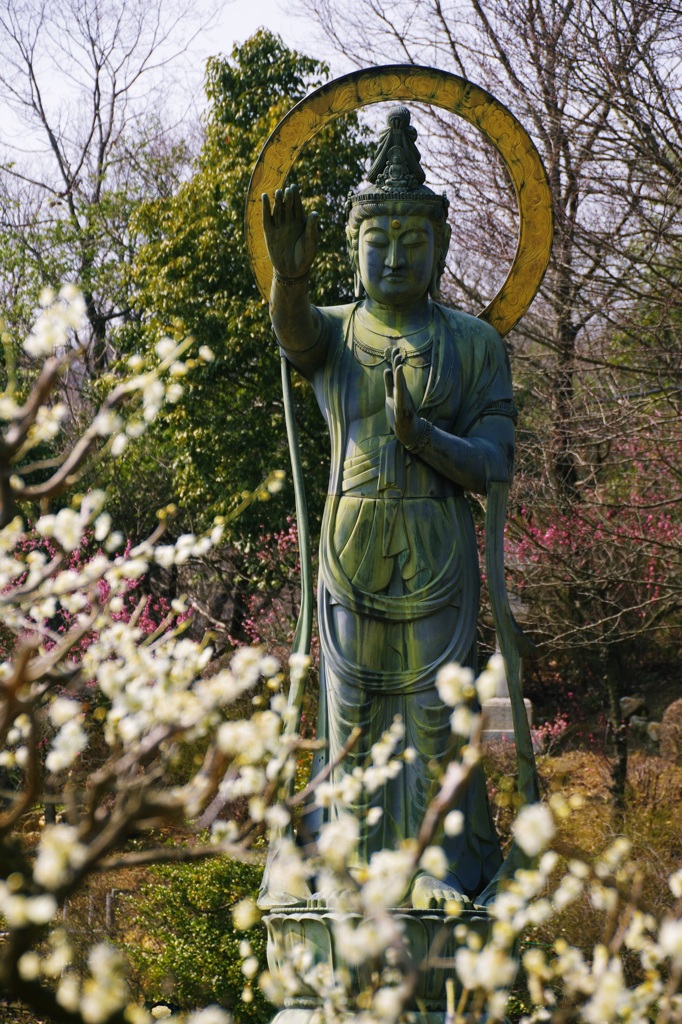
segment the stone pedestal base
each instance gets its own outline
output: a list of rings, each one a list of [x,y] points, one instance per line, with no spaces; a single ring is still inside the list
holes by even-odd
[[[415,1024],[444,1024],[446,1012],[446,979],[453,979],[456,1001],[462,988],[454,971],[453,959],[461,943],[455,933],[460,924],[478,933],[483,943],[488,940],[493,922],[484,911],[465,910],[458,918],[448,917],[443,911],[403,909],[389,911],[403,932],[413,962],[421,968],[410,1016]],[[359,994],[371,984],[377,968],[375,961],[350,964],[340,955],[335,939],[335,924],[340,921],[360,921],[359,915],[317,907],[273,908],[263,919],[267,929],[267,952],[269,970],[277,975],[287,958],[287,952],[302,946],[312,958],[313,965],[326,964],[350,979],[351,990]],[[272,1024],[323,1024],[323,1014],[317,995],[301,981],[298,991],[290,992]]]
[[[271,1024],[324,1024],[324,1014],[320,1007],[314,1010],[308,1009],[295,1009],[284,1009],[277,1013]],[[445,1024],[446,1018],[446,1012],[431,1012],[423,1013],[414,1011],[405,1015],[405,1024]],[[357,1018],[355,1014],[348,1014],[348,1024]],[[510,1024],[506,1019],[500,1024]],[[479,1024],[484,1024],[483,1018]]]

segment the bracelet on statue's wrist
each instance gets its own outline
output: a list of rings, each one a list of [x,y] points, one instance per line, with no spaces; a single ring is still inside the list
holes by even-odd
[[[285,288],[292,288],[304,283],[308,284],[309,276],[309,271],[297,277],[288,277],[279,273],[277,270],[274,270],[274,278],[276,282]]]
[[[412,444],[406,444],[405,446],[410,453],[419,454],[430,442],[432,434],[432,424],[428,419],[423,419],[421,427],[416,439]]]

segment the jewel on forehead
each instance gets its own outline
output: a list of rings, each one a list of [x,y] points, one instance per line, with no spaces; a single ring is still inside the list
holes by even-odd
[[[391,227],[395,229],[399,229],[401,226],[401,222],[399,219],[395,218],[391,221]]]

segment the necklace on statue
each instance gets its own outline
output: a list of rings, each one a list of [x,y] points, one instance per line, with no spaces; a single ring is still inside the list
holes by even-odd
[[[374,330],[365,322],[361,324],[356,320],[353,331],[353,352],[357,361],[364,365],[378,365],[385,362],[390,367],[396,347],[400,350],[403,364],[415,367],[426,367],[431,365],[431,352],[433,344],[434,327],[433,318],[427,325],[407,334],[400,334]],[[360,340],[358,327],[365,335],[372,335],[383,342],[383,346],[368,344]],[[410,347],[396,343],[410,340]],[[392,343],[386,347],[385,342],[390,339]]]

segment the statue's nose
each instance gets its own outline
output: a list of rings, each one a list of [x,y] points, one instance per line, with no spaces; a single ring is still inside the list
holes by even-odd
[[[398,240],[396,238],[390,242],[386,260],[386,265],[393,270],[402,265],[404,261],[404,256],[403,249]]]

